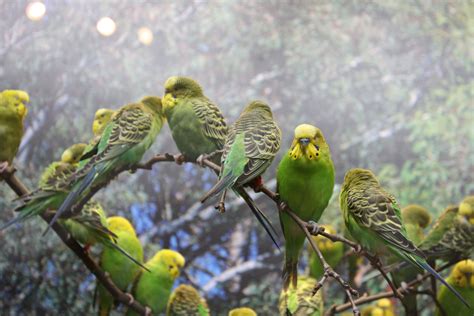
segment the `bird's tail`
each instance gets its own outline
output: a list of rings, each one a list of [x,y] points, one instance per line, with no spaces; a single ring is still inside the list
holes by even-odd
[[[292,284],[293,288],[297,289],[297,267],[298,261],[295,261],[287,257],[285,260],[285,264],[284,265],[282,274],[283,284],[283,290],[286,291],[289,287],[290,283]]]
[[[119,252],[146,271],[150,272],[151,271],[140,262],[133,257],[125,250],[119,246],[109,239],[108,240],[104,242],[104,246],[113,248]]]
[[[438,274],[425,260],[419,257],[414,255],[406,254],[406,256],[407,260],[416,266],[423,270],[425,270],[428,272],[438,280],[450,290],[461,302],[469,308],[472,308],[469,304],[458,291],[457,291]]]
[[[50,197],[38,200],[31,200],[25,204],[21,205],[14,210],[20,213],[17,216],[1,226],[0,231],[2,231],[7,228],[17,223],[21,222],[30,218],[36,215],[42,214],[51,204]]]
[[[263,227],[271,239],[278,249],[280,248],[278,241],[278,234],[273,226],[271,222],[265,214],[260,210],[255,202],[245,190],[242,186],[235,191],[244,199],[246,203],[250,208],[252,212],[259,222]]]
[[[77,200],[81,195],[92,183],[96,177],[98,172],[96,167],[92,166],[90,171],[86,175],[79,184],[77,188],[74,186],[67,196],[66,198],[56,212],[54,216],[48,225],[48,226],[43,235],[44,236],[65,211],[71,208],[77,201]]]
[[[218,194],[224,190],[225,189],[227,189],[234,184],[234,183],[236,179],[230,172],[224,176],[220,179],[218,181],[200,200],[202,204],[203,203],[210,198]]]

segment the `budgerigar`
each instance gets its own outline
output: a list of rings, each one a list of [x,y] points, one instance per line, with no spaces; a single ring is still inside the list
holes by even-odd
[[[419,246],[429,259],[441,259],[448,261],[455,259],[469,258],[472,254],[474,250],[474,196],[469,196],[462,201],[459,207],[455,206],[451,206],[446,209],[437,220],[427,236]]]
[[[465,305],[469,306],[465,299],[453,288],[426,262],[424,254],[408,239],[406,231],[402,224],[400,209],[395,199],[391,194],[384,190],[375,176],[370,170],[356,168],[348,171],[345,176],[340,196],[340,205],[343,215],[345,224],[353,238],[366,250],[378,256],[383,256],[391,254],[417,267],[421,270],[426,270],[449,288]]]
[[[56,219],[60,217],[64,212],[68,210],[77,202],[86,195],[90,188],[105,181],[109,181],[108,176],[115,171],[130,167],[139,162],[145,153],[153,143],[163,124],[163,117],[161,99],[157,97],[145,97],[139,102],[126,105],[119,109],[112,119],[106,126],[94,150],[89,151],[82,159],[91,158],[88,162],[74,173],[70,178],[67,186],[70,190],[65,199],[61,199],[61,203],[48,227],[52,226]]]
[[[179,253],[175,251],[167,249],[164,249],[157,252],[154,257],[144,264],[151,272],[141,272],[138,276],[134,284],[132,291],[134,298],[143,305],[149,307],[153,314],[159,314],[165,312],[167,305],[175,279],[179,276],[181,270],[184,266],[185,262],[185,258]],[[126,315],[137,315],[135,312],[129,309]]]
[[[273,228],[265,215],[261,212],[245,190],[243,186],[250,183],[264,173],[271,164],[280,147],[281,137],[281,132],[273,118],[272,112],[269,106],[265,103],[261,101],[253,101],[247,105],[237,120],[230,128],[227,136],[221,161],[221,169],[218,182],[202,197],[201,202],[205,201],[209,198],[222,193],[223,195],[221,201],[223,201],[227,190],[232,188],[237,194],[244,198],[254,214],[270,236],[276,245],[278,246]]]
[[[140,271],[139,267],[126,258],[118,250],[108,247],[104,247],[103,251],[100,258],[100,265],[103,270],[108,273],[111,279],[117,287],[124,291],[128,288]],[[143,250],[140,241],[137,237],[134,229],[131,223],[125,218],[117,216],[107,218],[108,229],[116,235],[117,246],[121,248],[132,256],[138,262],[143,262]],[[108,316],[114,304],[113,298],[103,286],[99,282],[98,289],[99,316]]]
[[[17,217],[4,224],[0,229],[1,230],[5,229],[15,223],[20,222],[40,214],[48,208],[48,206],[58,202],[58,198],[65,195],[61,188],[61,184],[76,171],[77,165],[86,145],[79,143],[71,146],[64,151],[60,161],[56,161],[50,164],[43,172],[38,183],[38,189],[25,196],[19,198],[25,203],[16,209],[19,213]]]
[[[457,263],[453,268],[451,273],[447,279],[447,282],[461,294],[466,300],[472,304],[474,303],[474,260],[464,260]],[[474,311],[465,306],[454,303],[456,299],[454,296],[445,286],[441,286],[437,298],[447,316],[470,316],[474,315]],[[441,316],[443,315],[438,309],[436,312],[436,316]]]
[[[281,316],[293,315],[296,316],[323,316],[323,303],[321,291],[318,291],[314,296],[312,292],[317,284],[317,280],[313,278],[304,276],[298,276],[298,284],[297,288],[292,288],[288,290],[282,290],[279,301],[279,311]]]
[[[167,309],[166,316],[209,316],[209,309],[206,302],[195,288],[189,285],[183,284],[177,287],[173,292],[170,297],[167,305]]]
[[[248,307],[239,307],[241,308],[236,308],[229,311],[228,316],[257,316],[257,313],[252,309]]]
[[[19,90],[5,90],[0,93],[0,138],[1,142],[0,153],[0,169],[3,169],[12,164],[13,160],[16,155],[23,136],[23,123],[28,111],[26,105],[29,101],[29,95],[25,91]]]
[[[112,118],[116,111],[111,109],[103,108],[96,110],[94,117],[93,123],[92,125],[92,129],[94,136],[99,137],[101,136],[105,128]]]
[[[335,169],[332,161],[329,147],[320,129],[312,125],[302,124],[296,127],[293,140],[289,150],[282,159],[278,167],[277,176],[277,191],[282,202],[286,204],[291,210],[303,220],[317,222],[328,204],[332,194],[334,186]],[[285,239],[285,263],[283,269],[283,286],[286,290],[291,282],[295,287],[297,286],[297,268],[299,256],[305,239],[305,234],[294,220],[283,210],[280,214],[280,220]]]
[[[192,160],[196,160],[202,155],[210,154],[223,149],[228,129],[226,123],[219,107],[204,95],[203,90],[199,84],[191,78],[174,76],[167,79],[165,83],[165,94],[163,98],[163,109],[171,131],[173,139],[180,151],[186,159]],[[214,156],[213,162],[220,163],[220,154]]]
[[[405,227],[408,239],[412,241],[416,245],[420,243],[424,238],[424,229],[431,223],[431,216],[427,209],[419,205],[412,204],[405,207],[401,210],[401,216],[404,228]],[[416,279],[418,272],[417,267],[409,266],[391,274],[394,282],[397,287],[401,286],[403,281],[404,282],[408,283]],[[416,316],[418,315],[417,302],[417,297],[416,293],[407,293],[401,300],[407,315]],[[395,260],[399,258],[394,258]]]
[[[312,236],[312,238],[321,252],[328,264],[333,268],[337,266],[342,259],[344,255],[344,244],[340,242],[334,242],[327,238],[318,234],[317,236]],[[309,267],[310,271],[309,273],[313,278],[320,279],[324,273],[324,269],[317,255],[308,243],[308,250],[310,254],[309,259]],[[335,229],[330,225],[322,225],[326,232],[332,234],[336,234]]]

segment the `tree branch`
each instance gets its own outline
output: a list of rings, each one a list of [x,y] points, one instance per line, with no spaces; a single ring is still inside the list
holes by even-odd
[[[123,292],[114,284],[110,278],[97,264],[84,249],[62,226],[56,223],[51,227],[69,249],[70,248],[81,260],[86,267],[109,292],[113,296],[115,300],[127,306],[142,315],[146,315],[146,309],[129,294]],[[28,189],[26,187],[14,174],[16,170],[12,167],[3,169],[0,175],[14,192],[20,197],[29,193]],[[46,212],[41,216],[48,224],[52,217]]]

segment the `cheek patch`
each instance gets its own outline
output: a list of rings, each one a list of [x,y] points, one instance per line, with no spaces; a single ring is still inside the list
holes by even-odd
[[[307,146],[306,151],[306,155],[309,160],[313,160],[316,159],[317,156],[319,156],[319,149],[318,151],[314,144],[311,143]]]
[[[289,154],[291,158],[291,159],[295,160],[301,157],[302,153],[301,149],[299,145],[295,145],[293,149],[291,150]]]

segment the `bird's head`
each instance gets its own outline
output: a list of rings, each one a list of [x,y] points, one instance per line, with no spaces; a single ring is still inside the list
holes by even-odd
[[[178,252],[168,249],[165,249],[158,251],[152,259],[152,261],[155,261],[165,265],[168,269],[169,272],[173,279],[177,278],[180,274],[181,270],[185,264],[185,258]]]
[[[370,182],[375,184],[379,184],[378,180],[377,179],[371,170],[359,168],[352,168],[354,169],[350,169],[345,175],[344,180],[342,187],[342,190],[344,190],[348,187],[355,184],[363,182]]]
[[[391,300],[386,298],[381,299],[377,300],[376,305],[377,308],[381,309],[383,313],[382,315],[384,316],[389,315],[393,315],[393,304]]]
[[[192,78],[179,76],[172,76],[166,80],[164,88],[165,88],[163,100],[163,106],[165,111],[174,107],[177,103],[176,98],[192,97],[199,97],[203,96],[203,92],[202,88],[197,81],[193,80]]]
[[[228,316],[257,316],[257,314],[253,309],[246,307],[241,307],[239,308],[232,309],[231,312],[230,310]]]
[[[328,146],[322,133],[320,129],[312,125],[308,124],[302,124],[297,126],[294,132],[294,137],[289,153],[291,159],[296,160],[304,157],[309,160],[313,160],[316,161],[320,159],[322,150],[328,148]]]
[[[459,215],[464,216],[467,221],[471,224],[474,225],[474,196],[469,196],[465,198],[464,198],[462,202],[460,203],[459,208]]]
[[[20,90],[4,90],[1,94],[3,98],[5,98],[10,105],[14,107],[21,119],[24,120],[28,112],[26,105],[30,100],[28,93],[24,91]]]
[[[143,97],[140,101],[142,103],[147,107],[156,113],[161,117],[163,116],[163,109],[162,100],[160,97],[154,96],[145,96],[147,97]]]
[[[422,206],[414,204],[412,204],[405,207],[401,210],[403,222],[406,223],[415,224],[422,228],[425,228],[430,224],[431,220],[431,216],[427,209]]]
[[[335,243],[333,242],[329,239],[321,235],[315,235],[317,236],[312,236],[312,238],[315,242],[318,248],[324,253],[333,250],[335,247]],[[330,234],[336,234],[336,232],[333,226],[331,225],[321,225],[324,229],[324,231]]]
[[[468,260],[464,260],[457,263],[454,267],[451,273],[450,277],[452,281],[457,286],[463,288],[469,288],[474,290],[474,260]]]
[[[92,126],[92,130],[95,136],[100,136],[102,133],[105,127],[111,119],[115,113],[115,111],[110,109],[102,108],[95,112],[95,114]]]
[[[73,145],[69,147],[62,153],[61,160],[62,162],[74,165],[78,163],[79,163],[80,159],[82,156],[87,145],[83,143],[79,143]]]
[[[113,216],[107,218],[108,229],[115,233],[122,232],[126,232],[132,234],[136,237],[136,233],[134,228],[132,225],[126,218],[118,216]]]
[[[266,103],[262,101],[258,100],[254,100],[247,105],[242,112],[242,114],[248,113],[251,112],[256,113],[260,113],[265,116],[272,118],[273,117],[272,112],[270,106]]]

